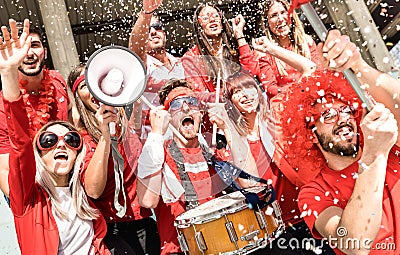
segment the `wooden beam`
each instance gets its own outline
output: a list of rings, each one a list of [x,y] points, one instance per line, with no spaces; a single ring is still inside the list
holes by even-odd
[[[392,37],[397,33],[398,33],[398,31],[397,27],[400,26],[400,11],[396,16],[392,18],[390,22],[383,28],[381,32],[383,36]]]
[[[342,32],[342,34],[347,34],[351,39],[359,48],[364,59],[371,65],[384,72],[388,72],[392,71],[394,67],[394,63],[392,58],[388,51],[386,46],[364,1],[350,0],[330,0],[328,1],[324,1],[325,6],[327,7],[331,17],[336,25]]]
[[[38,2],[42,16],[48,42],[54,66],[63,76],[66,79],[73,67],[80,63],[73,35],[69,18],[64,0],[39,0]]]
[[[363,1],[366,2],[367,5],[370,12],[370,13],[374,12],[375,9],[380,5],[381,1],[382,0],[374,0],[372,1],[368,0]]]

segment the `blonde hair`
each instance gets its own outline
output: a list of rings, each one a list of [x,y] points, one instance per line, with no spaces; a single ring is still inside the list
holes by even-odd
[[[53,211],[57,216],[63,219],[68,219],[68,211],[64,210],[58,197],[54,184],[49,175],[50,168],[48,169],[42,158],[40,151],[37,145],[38,136],[42,131],[46,131],[50,127],[56,125],[61,125],[72,131],[77,131],[77,129],[70,123],[63,121],[52,121],[43,126],[37,133],[34,138],[33,143],[36,166],[36,181],[49,195]],[[69,173],[68,184],[71,191],[73,205],[79,218],[83,220],[93,220],[101,216],[98,210],[90,206],[83,186],[79,178],[80,172],[86,152],[84,144],[81,149],[77,152],[77,156],[73,167]]]
[[[296,12],[294,11],[291,16],[291,24],[289,38],[290,36],[290,42],[292,47],[292,51],[311,60],[311,53],[309,45],[310,40],[312,40],[311,37],[306,34],[304,30],[303,25],[298,16]],[[268,12],[272,6],[276,3],[281,3],[287,12],[290,8],[290,4],[285,0],[265,0],[260,3],[260,8],[262,12],[261,19],[261,28],[265,33],[268,39],[282,47],[279,38],[273,33],[272,33],[268,24]],[[275,58],[280,75],[287,75],[284,62],[276,58]]]

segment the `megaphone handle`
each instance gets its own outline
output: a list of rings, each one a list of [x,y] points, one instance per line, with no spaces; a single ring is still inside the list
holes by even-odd
[[[115,122],[111,122],[110,121],[109,126],[110,133],[113,137],[116,133],[116,129]]]
[[[188,142],[179,132],[176,128],[169,123],[169,128],[174,134],[175,135],[185,144],[189,143]],[[155,107],[154,105],[149,102],[147,98],[146,99],[143,95],[139,98],[151,109],[154,109]]]

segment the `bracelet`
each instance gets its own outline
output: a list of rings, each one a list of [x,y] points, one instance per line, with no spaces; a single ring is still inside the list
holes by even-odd
[[[365,172],[369,170],[370,168],[369,166],[360,160],[358,162],[359,167],[362,169],[362,172]]]
[[[142,11],[144,14],[152,14],[157,10],[155,9],[149,12],[146,12],[143,8]]]
[[[243,36],[236,39],[238,41],[241,39],[247,39],[245,38],[247,37]]]

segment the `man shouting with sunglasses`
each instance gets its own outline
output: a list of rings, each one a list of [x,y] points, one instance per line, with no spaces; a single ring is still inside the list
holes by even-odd
[[[157,224],[161,242],[161,254],[183,254],[179,245],[174,223],[176,217],[184,212],[212,199],[227,187],[216,173],[214,168],[208,164],[206,159],[208,151],[205,140],[199,132],[202,118],[200,101],[186,80],[171,80],[166,83],[159,92],[161,106],[150,111],[151,131],[145,143],[138,162],[138,182],[137,187],[139,202],[143,207],[153,208],[157,218]],[[186,144],[174,135],[173,139],[164,141],[163,137],[168,127],[170,122],[188,142]],[[224,150],[215,150],[214,155],[220,159],[227,159],[230,155]],[[245,148],[245,146],[237,144],[236,148]],[[232,140],[241,140],[232,136]]]
[[[153,14],[162,3],[162,0],[143,0],[143,9],[136,21],[129,38],[129,48],[137,54],[145,62],[149,79],[145,91],[143,95],[152,103],[155,105],[159,105],[157,92],[166,81],[172,78],[182,79],[185,77],[183,68],[180,60],[168,53],[165,48],[166,42],[166,34],[164,26],[159,19]],[[150,124],[148,116],[149,112],[147,106],[143,105],[144,126],[142,136],[142,138],[146,138],[148,132],[150,132]]]

